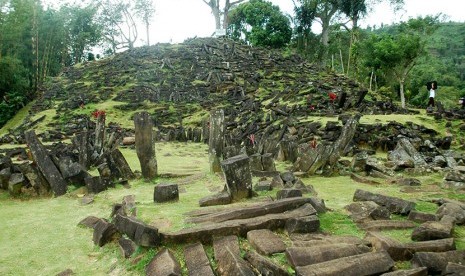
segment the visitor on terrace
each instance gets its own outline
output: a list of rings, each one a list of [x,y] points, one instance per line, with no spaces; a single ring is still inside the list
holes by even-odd
[[[434,100],[437,88],[437,83],[436,81],[432,81],[427,83],[427,89],[429,92],[429,96],[428,107],[432,106],[433,108],[435,105],[435,104]]]

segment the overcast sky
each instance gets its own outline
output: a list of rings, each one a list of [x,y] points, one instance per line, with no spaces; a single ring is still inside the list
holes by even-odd
[[[215,30],[215,26],[214,19],[208,6],[201,0],[154,0],[156,8],[156,14],[151,27],[151,36],[150,41],[152,45],[158,42],[169,42],[176,43],[181,42],[187,38],[198,36],[199,37],[210,36]],[[361,22],[362,26],[371,25],[390,24],[394,22],[405,21],[412,17],[431,15],[442,13],[448,15],[450,20],[460,22],[465,22],[465,13],[462,7],[465,0],[405,0],[404,10],[398,11],[395,16],[391,8],[388,4],[382,4],[375,7],[372,13]],[[293,5],[292,0],[270,0],[276,5],[280,6],[281,10],[285,13],[293,14]],[[140,32],[145,38],[144,32]]]

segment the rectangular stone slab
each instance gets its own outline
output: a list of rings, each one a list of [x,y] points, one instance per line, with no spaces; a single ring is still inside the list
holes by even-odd
[[[192,241],[200,241],[204,243],[210,243],[213,236],[239,235],[244,237],[248,231],[259,229],[268,229],[273,230],[284,227],[287,220],[291,218],[308,216],[311,215],[316,214],[316,210],[309,204],[306,204],[299,208],[291,211],[282,213],[266,215],[252,218],[231,220],[219,223],[215,223],[207,224],[192,228],[185,229],[172,233],[161,233],[163,239],[169,242],[182,243]]]
[[[189,245],[184,248],[185,261],[189,276],[215,276],[212,269],[208,258],[201,243],[194,243],[196,244]]]
[[[251,218],[264,215],[276,213],[281,213],[290,210],[295,209],[305,204],[312,202],[310,198],[286,198],[288,199],[283,199],[265,203],[261,203],[257,205],[246,207],[240,209],[228,210],[202,216],[191,218],[185,221],[191,223],[214,222],[221,222],[229,220]]]
[[[301,276],[332,276],[336,275],[353,276],[376,275],[389,271],[395,264],[387,252],[377,252],[375,253],[368,253],[351,256],[311,265],[299,267],[296,268],[296,275]]]

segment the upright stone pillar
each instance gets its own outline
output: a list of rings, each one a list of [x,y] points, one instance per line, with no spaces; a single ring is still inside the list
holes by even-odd
[[[223,170],[226,181],[226,187],[233,201],[239,200],[244,198],[248,198],[252,196],[252,178],[250,170],[249,161],[249,157],[244,154],[242,155],[238,155],[228,159],[222,161],[221,166]]]
[[[144,178],[149,179],[154,178],[157,174],[157,162],[155,152],[155,148],[153,130],[153,123],[148,113],[149,112],[142,112],[134,115],[135,133],[135,143],[137,155],[139,159],[141,167],[142,174]]]
[[[92,154],[90,150],[89,143],[89,132],[87,131],[83,131],[83,132],[75,136],[75,143],[79,150],[79,164],[84,167],[84,168],[89,169],[91,164],[91,158],[90,158]]]
[[[209,131],[209,153],[210,171],[213,173],[217,172],[221,172],[221,167],[220,163],[222,158],[224,138],[224,110],[216,110],[211,112],[210,118]]]
[[[67,184],[65,180],[41,143],[38,139],[33,129],[29,131],[25,132],[25,138],[28,145],[31,151],[31,153],[40,171],[46,179],[50,185],[55,196],[59,196],[65,194],[67,189]]]
[[[99,113],[97,116],[97,121],[95,131],[95,139],[94,150],[100,155],[102,152],[104,144],[105,134],[105,117],[106,117],[104,113]]]

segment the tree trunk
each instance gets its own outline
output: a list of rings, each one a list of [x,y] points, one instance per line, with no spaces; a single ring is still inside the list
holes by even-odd
[[[400,79],[402,80],[399,80],[400,86],[400,91],[401,105],[404,110],[405,108],[405,103],[404,86],[404,79]]]
[[[145,21],[146,29],[147,45],[148,46],[150,46],[150,42],[149,29],[149,24],[148,20]]]

